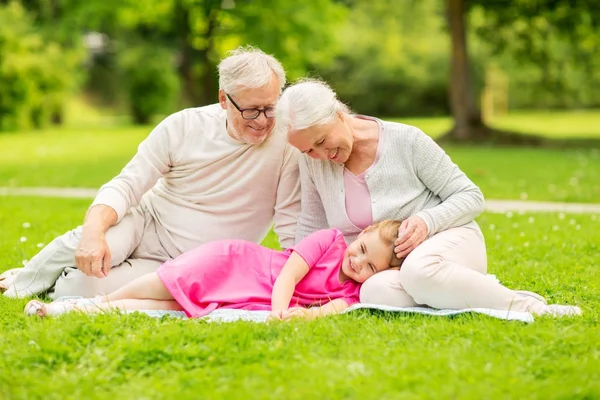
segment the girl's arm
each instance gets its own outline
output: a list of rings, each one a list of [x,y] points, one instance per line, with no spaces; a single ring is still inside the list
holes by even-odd
[[[274,284],[271,304],[272,308],[272,312],[271,316],[281,319],[282,317],[282,312],[288,309],[296,284],[305,277],[309,270],[309,266],[305,260],[298,254],[294,250],[282,269]]]
[[[295,307],[291,308],[283,313],[283,317],[282,319],[286,320],[294,318],[301,318],[311,320],[319,317],[336,314],[340,314],[350,306],[344,299],[335,299],[322,306],[308,309],[301,307]]]

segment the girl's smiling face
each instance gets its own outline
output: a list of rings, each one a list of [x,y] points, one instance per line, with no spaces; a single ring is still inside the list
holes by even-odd
[[[346,250],[344,256],[341,269],[342,280],[351,279],[359,283],[362,283],[376,273],[388,269],[392,262],[393,248],[385,243],[380,237],[378,229],[367,231],[363,231],[356,240],[349,245]]]

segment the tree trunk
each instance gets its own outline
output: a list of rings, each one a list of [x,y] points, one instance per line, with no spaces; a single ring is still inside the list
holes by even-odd
[[[200,51],[192,46],[192,41],[194,33],[190,25],[190,15],[189,8],[180,3],[178,23],[179,27],[179,37],[181,49],[181,57],[179,71],[183,88],[183,102],[195,106],[200,106],[210,104],[215,102],[217,98],[217,89],[215,77],[215,65],[211,61],[210,57],[213,50],[214,41],[212,36],[217,26],[217,18],[218,10],[214,9],[210,1],[205,6],[205,11],[208,22],[208,27],[205,34],[207,43],[206,47]]]
[[[466,28],[465,19],[466,15],[465,0],[446,0],[447,19],[451,38],[451,66],[450,89],[450,106],[454,120],[454,126],[448,134],[448,138],[455,141],[462,141],[481,140],[488,136],[489,130],[483,123],[480,110],[476,103],[474,90],[470,77],[470,70],[466,36]]]
[[[181,2],[177,2],[178,8],[176,12],[176,16],[178,28],[178,37],[180,44],[181,53],[180,63],[178,68],[182,86],[182,102],[187,105],[196,104],[196,97],[193,73],[194,55],[194,50],[190,44],[191,37],[190,18],[189,11]]]
[[[206,9],[206,17],[208,21],[208,27],[205,34],[207,44],[205,48],[197,51],[198,57],[198,63],[200,67],[200,72],[201,76],[198,77],[197,81],[201,86],[198,91],[200,95],[198,99],[202,101],[202,104],[209,104],[214,103],[218,100],[217,88],[215,76],[216,72],[216,67],[211,59],[212,52],[214,51],[214,32],[217,26],[217,18],[219,11],[212,7]]]

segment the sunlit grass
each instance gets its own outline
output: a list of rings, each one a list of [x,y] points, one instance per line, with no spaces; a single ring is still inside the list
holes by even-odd
[[[141,398],[256,398],[307,399],[312,398],[385,399],[576,398],[600,398],[600,350],[597,345],[600,300],[600,275],[596,272],[600,237],[600,215],[538,214],[483,214],[478,220],[487,238],[490,271],[509,287],[539,291],[552,302],[579,304],[585,313],[579,318],[539,318],[531,325],[494,319],[480,315],[464,315],[452,318],[361,312],[308,322],[295,322],[269,325],[238,322],[220,324],[168,319],[158,320],[143,316],[102,315],[94,317],[71,315],[48,320],[26,317],[21,313],[26,300],[11,300],[0,296],[0,398],[13,399],[59,398],[88,399]],[[1,271],[18,265],[38,252],[38,246],[79,223],[89,202],[82,200],[23,198],[0,198],[3,228],[0,232]]]
[[[557,110],[555,111],[512,111],[506,115],[494,117],[489,123],[495,128],[533,135],[539,135],[550,138],[570,139],[593,138],[600,138],[600,110],[573,110],[569,111]],[[452,119],[448,117],[427,117],[425,118],[391,118],[389,119],[418,127],[431,136],[437,138],[452,128]]]
[[[153,127],[101,126],[93,128],[68,128],[8,134],[0,134],[0,186],[53,186],[66,187],[71,186],[97,188],[117,174],[135,153],[138,145],[148,134]],[[480,186],[487,198],[585,202],[600,202],[600,149],[559,150],[555,149],[520,148],[502,148],[486,146],[448,146],[444,146],[452,158],[471,179]],[[444,123],[444,119],[421,119],[417,120],[403,120],[425,128],[429,124],[439,130]],[[554,129],[551,124],[539,123],[545,129]],[[582,122],[574,117],[574,126]],[[600,132],[600,123],[594,126]],[[591,133],[594,128],[587,128]]]

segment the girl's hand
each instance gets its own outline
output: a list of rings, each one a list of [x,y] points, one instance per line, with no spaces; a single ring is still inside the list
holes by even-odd
[[[299,318],[303,319],[310,320],[314,319],[315,317],[313,310],[302,307],[293,307],[283,312],[283,320],[290,320],[295,318]]]
[[[286,311],[287,310],[273,310],[275,311],[271,311],[267,317],[267,320],[265,321],[269,322],[273,320],[282,320],[284,319],[283,316]]]

